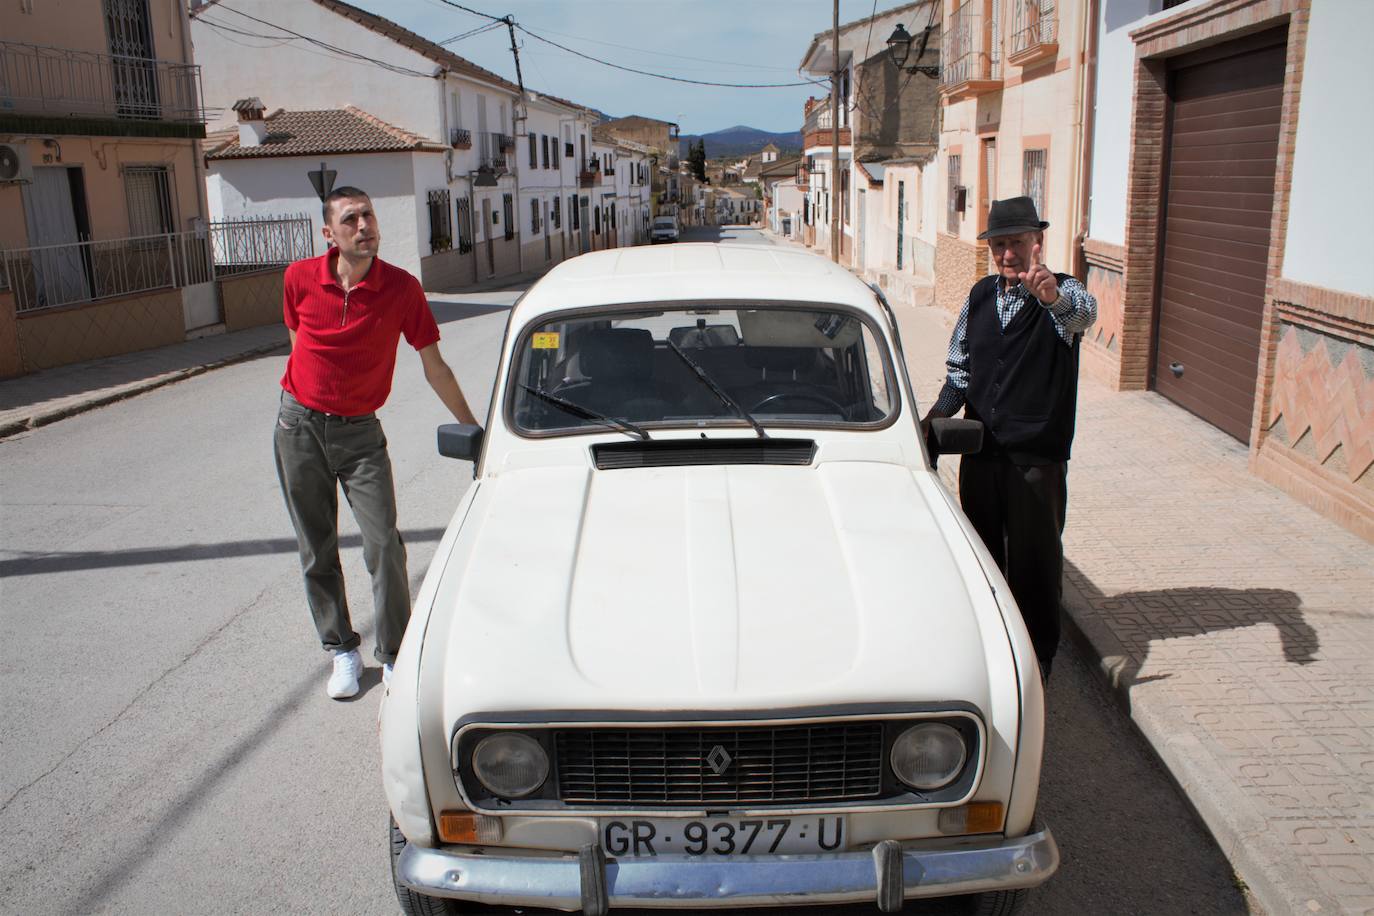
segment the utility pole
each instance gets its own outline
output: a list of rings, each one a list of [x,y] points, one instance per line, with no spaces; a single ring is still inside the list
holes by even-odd
[[[831,85],[832,154],[830,175],[831,183],[831,254],[833,262],[840,263],[840,174],[838,133],[839,127],[839,95],[841,84],[839,37],[839,0],[833,0],[832,49],[834,66]]]

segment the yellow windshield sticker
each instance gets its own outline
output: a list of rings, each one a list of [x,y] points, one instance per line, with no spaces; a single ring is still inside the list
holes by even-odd
[[[560,345],[560,332],[542,332],[533,334],[532,348],[537,349],[558,349]]]

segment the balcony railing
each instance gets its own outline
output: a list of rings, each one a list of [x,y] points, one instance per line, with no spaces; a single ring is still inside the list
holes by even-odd
[[[515,140],[514,136],[498,133],[495,134],[500,151],[505,152],[513,152],[515,148]]]
[[[498,173],[506,173],[509,169],[507,154],[508,150],[513,149],[513,139],[505,135],[492,132],[478,133],[479,147],[479,168],[488,168]],[[506,140],[510,140],[510,146],[505,145]]]
[[[179,288],[211,281],[220,276],[280,266],[313,254],[313,237],[309,216],[270,220],[246,220],[211,224],[207,228],[175,233],[0,250],[0,287],[14,291],[17,312],[22,313],[167,288]]]
[[[0,113],[78,117],[113,118],[203,125],[206,119],[200,95],[200,67],[171,61],[120,56],[62,48],[0,41]]]
[[[1012,45],[1008,59],[1011,64],[1022,66],[1057,54],[1057,31],[1056,0],[1013,0]]]
[[[450,146],[456,149],[470,149],[472,146],[472,133],[469,129],[461,128],[450,128],[449,133]]]
[[[982,4],[979,0],[967,0],[949,18],[942,38],[941,53],[943,64],[940,84],[942,93],[954,97],[970,96],[1001,88],[1000,32],[996,18],[985,19],[981,14]]]

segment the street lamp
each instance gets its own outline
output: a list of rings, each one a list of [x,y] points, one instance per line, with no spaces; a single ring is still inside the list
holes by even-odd
[[[906,68],[905,63],[910,55],[913,38],[905,29],[903,24],[898,24],[886,43],[892,61],[896,67],[909,73],[920,73],[931,78],[939,78],[939,67],[931,65],[914,65]],[[918,62],[924,55],[933,26],[929,26],[924,29],[915,58]]]

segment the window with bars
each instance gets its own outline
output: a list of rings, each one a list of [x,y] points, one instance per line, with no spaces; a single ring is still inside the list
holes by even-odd
[[[1023,194],[1030,197],[1033,201],[1038,215],[1043,221],[1046,212],[1045,205],[1047,182],[1046,164],[1047,160],[1047,151],[1043,149],[1023,151]]]
[[[550,168],[549,136],[545,135],[541,135],[542,166],[546,169]]]
[[[959,231],[960,210],[959,206],[961,169],[961,155],[950,154],[947,158],[948,197],[947,202],[947,232],[952,235],[957,235]]]
[[[560,167],[560,144],[557,137],[550,137],[550,148],[552,168],[557,169]]]
[[[550,221],[553,229],[561,229],[561,198],[556,196],[552,199],[552,207],[550,215]]]
[[[465,255],[473,250],[473,233],[471,201],[461,197],[456,203],[456,210],[458,237],[457,250]]]
[[[593,208],[593,215],[594,219],[593,228],[593,233],[599,235],[601,231],[601,209],[600,206]]]
[[[504,237],[507,241],[515,237],[515,225],[513,195],[507,192],[503,197]]]
[[[540,231],[540,201],[536,198],[530,199],[531,229],[532,234],[537,235]]]
[[[530,168],[534,169],[538,167],[538,150],[537,135],[532,133],[528,135],[529,159]]]
[[[451,250],[453,246],[450,207],[450,191],[445,189],[427,191],[427,203],[430,231],[429,241],[431,253]]]
[[[175,217],[172,203],[170,173],[166,166],[129,166],[123,171],[131,235],[135,237],[164,234],[175,230]]]
[[[850,168],[845,168],[840,172],[841,184],[842,214],[843,221],[846,225],[850,223],[850,197],[849,193],[850,179]]]
[[[580,230],[580,219],[579,210],[577,203],[576,194],[570,197],[570,217],[571,215],[570,225],[572,230]]]
[[[616,209],[613,205],[610,209],[610,214],[611,228],[616,229],[618,225]]]

